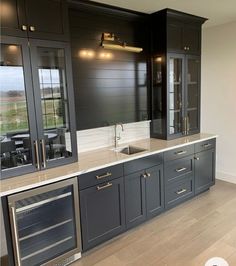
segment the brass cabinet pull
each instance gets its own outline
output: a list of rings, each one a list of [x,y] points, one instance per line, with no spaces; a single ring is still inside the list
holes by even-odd
[[[190,127],[189,122],[189,117],[186,117],[186,134],[189,134]]]
[[[12,205],[11,209],[12,219],[12,224],[14,239],[16,241],[14,241],[16,259],[17,262],[17,266],[20,266],[21,264],[20,252],[19,243],[17,228],[16,217],[15,213],[15,209]]]
[[[193,158],[196,160],[200,160],[200,158],[198,157]]]
[[[34,32],[36,30],[34,26],[30,26],[29,28],[31,32]]]
[[[185,135],[187,135],[187,127],[188,129],[187,122],[187,117],[185,117]]]
[[[36,164],[36,168],[39,170],[40,169],[39,156],[38,142],[36,139],[34,142],[35,154]]]
[[[46,167],[46,153],[45,144],[45,140],[43,139],[41,139],[40,142],[41,143],[42,155],[43,160],[42,165],[45,169]]]
[[[112,185],[113,184],[108,182],[106,185],[102,186],[97,186],[97,190],[99,191],[100,190],[105,189],[112,186]]]
[[[187,191],[187,189],[184,189],[183,187],[183,189],[176,191],[176,195],[177,194],[179,195]]]
[[[142,178],[146,178],[151,176],[151,174],[149,173],[145,173],[141,175]]]
[[[179,168],[174,171],[178,172],[181,172],[187,170],[187,168],[185,167],[181,167],[183,168]]]
[[[101,175],[97,175],[96,178],[97,179],[99,179],[97,180],[105,178],[113,175],[112,174],[111,172],[107,172],[107,173]]]
[[[183,129],[182,130],[184,135],[187,135],[187,119],[185,116],[183,119]]]
[[[205,148],[209,147],[213,144],[207,143],[205,144],[201,145]]]
[[[183,150],[185,151],[180,151],[174,153],[177,155],[181,155],[187,153],[187,151]]]
[[[27,31],[27,26],[26,25],[22,25],[21,27],[22,31]]]

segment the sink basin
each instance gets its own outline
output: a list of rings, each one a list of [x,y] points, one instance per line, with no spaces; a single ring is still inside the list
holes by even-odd
[[[145,149],[137,147],[131,146],[125,146],[127,147],[123,147],[115,149],[114,150],[114,151],[128,155],[130,155],[145,151]]]

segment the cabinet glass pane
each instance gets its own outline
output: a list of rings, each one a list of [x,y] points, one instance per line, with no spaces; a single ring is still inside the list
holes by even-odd
[[[183,89],[182,81],[183,83],[182,78],[183,60],[180,58],[170,58],[169,61],[169,105],[169,134],[174,134],[181,133],[182,131],[182,87]]]
[[[16,221],[18,230],[19,243],[21,262],[23,266],[34,265],[40,265],[43,263],[61,255],[77,247],[76,230],[73,194],[73,185],[65,187],[26,198],[15,202]]]
[[[64,49],[39,47],[37,49],[37,58],[39,82],[41,97],[41,103],[43,119],[43,126],[45,143],[46,159],[47,161],[59,158],[64,158],[72,156],[71,149],[71,138],[69,121],[68,110],[68,101],[66,79],[65,56]]]
[[[9,44],[1,44],[0,73],[0,132],[1,150],[0,154],[1,160],[1,169],[5,170],[22,166],[32,164],[32,155],[28,114],[26,91],[24,79],[24,71],[23,67],[21,46]]]
[[[163,98],[162,92],[163,88],[162,67],[162,57],[158,56],[158,57],[153,58],[153,67],[152,94],[152,121],[153,131],[158,134],[163,134],[164,128],[164,118],[163,101],[162,96]]]
[[[188,71],[187,76],[187,112],[188,126],[190,131],[192,130],[196,130],[198,127],[198,123],[199,119],[198,115],[199,105],[199,78],[200,72],[199,74],[200,68],[200,60],[195,58],[188,58],[187,63],[187,67]]]

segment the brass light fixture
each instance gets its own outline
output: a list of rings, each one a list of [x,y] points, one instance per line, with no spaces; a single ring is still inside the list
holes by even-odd
[[[116,50],[120,50],[130,52],[141,53],[139,52],[143,51],[143,48],[130,46],[127,46],[125,42],[121,42],[117,36],[114,35],[116,34],[110,33],[103,33],[102,35],[101,42],[101,46],[106,49]]]

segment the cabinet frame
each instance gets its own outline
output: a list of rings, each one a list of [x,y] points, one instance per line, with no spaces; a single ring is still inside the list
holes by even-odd
[[[32,165],[25,165],[21,167],[18,167],[1,171],[2,176],[1,178],[3,179],[14,176],[22,175],[31,172],[37,171],[36,164],[36,160],[34,143],[38,138],[36,119],[34,110],[34,94],[32,88],[32,81],[30,73],[31,73],[30,57],[28,43],[27,39],[23,38],[14,37],[8,36],[1,36],[1,43],[6,44],[18,45],[21,47],[22,55],[22,65],[23,69],[24,79],[26,98],[26,102],[28,113],[29,130],[31,139],[32,155]]]
[[[66,85],[67,89],[68,105],[69,119],[71,142],[72,156],[67,158],[61,158],[47,162],[47,166],[45,169],[70,163],[77,161],[77,145],[74,145],[74,143],[77,143],[76,138],[75,113],[75,107],[73,89],[72,75],[71,62],[70,47],[69,43],[59,42],[53,41],[29,39],[30,43],[30,47],[31,53],[30,51],[32,69],[32,73],[33,87],[35,99],[41,99],[39,80],[37,69],[37,47],[60,48],[64,49],[65,55]],[[41,101],[35,101],[35,108],[37,124],[38,132],[38,139],[44,139],[43,128],[42,109],[41,105]],[[39,148],[40,163],[42,160],[42,152]]]
[[[71,60],[70,47],[69,43],[53,41],[30,39],[7,36],[2,36],[1,43],[20,45],[22,52],[22,63],[24,76],[26,97],[26,102],[28,110],[29,132],[30,132],[32,153],[32,165],[25,165],[21,167],[18,167],[1,171],[1,179],[18,176],[29,173],[47,169],[57,166],[59,166],[74,162],[78,160],[76,131],[75,118],[75,107],[73,90],[73,86],[71,66]],[[41,151],[39,140],[44,138],[43,129],[43,125],[41,105],[41,100],[36,100],[41,98],[39,86],[39,80],[37,70],[37,53],[36,48],[42,46],[40,47],[59,48],[64,49],[65,55],[66,83],[67,91],[69,120],[71,141],[72,156],[67,158],[61,158],[47,162],[47,168],[42,168],[42,149]],[[36,165],[36,158],[34,142],[37,141],[36,145],[38,146],[39,160],[40,167],[38,169]]]
[[[37,26],[35,30],[30,30],[30,27],[35,27],[35,25],[31,25],[30,21],[28,19],[28,14],[30,13],[30,9],[27,3],[28,0],[14,0],[16,4],[16,13],[18,25],[18,28],[2,27],[1,28],[2,34],[5,35],[21,37],[25,37],[49,40],[65,41],[69,41],[69,31],[68,10],[67,1],[65,0],[50,0],[56,2],[60,4],[60,12],[61,18],[62,34],[53,32],[52,33],[40,31],[37,31]],[[39,22],[40,24],[40,19],[44,19],[41,15],[41,14],[37,17]],[[25,26],[25,29],[22,29],[23,26]],[[46,19],[50,20],[49,19],[48,16]],[[46,5],[45,8],[47,8]]]

